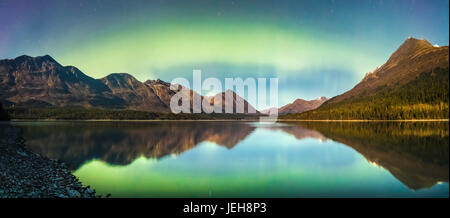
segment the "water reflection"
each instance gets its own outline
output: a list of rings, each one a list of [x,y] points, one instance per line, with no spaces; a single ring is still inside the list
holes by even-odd
[[[387,122],[365,123],[337,122],[325,123],[315,122],[311,123],[300,123],[299,125],[320,132],[329,139],[339,142],[351,147],[361,154],[371,163],[380,166],[387,170],[400,181],[410,188],[414,190],[431,187],[441,181],[449,181],[449,135],[448,122]]]
[[[100,160],[111,165],[128,165],[140,157],[160,159],[169,155],[178,155],[191,149],[204,142],[210,142],[231,150],[249,137],[253,144],[259,144],[263,139],[254,139],[249,136],[258,129],[269,130],[261,134],[276,143],[270,148],[271,152],[276,151],[277,147],[288,143],[276,140],[277,135],[269,132],[281,132],[292,136],[298,141],[312,138],[321,141],[331,140],[347,146],[358,152],[370,163],[386,169],[397,179],[411,189],[417,190],[431,187],[441,181],[448,182],[449,168],[449,135],[448,122],[416,123],[392,122],[366,123],[322,123],[318,122],[304,123],[279,123],[272,125],[266,125],[257,123],[235,122],[38,122],[18,122],[13,124],[23,127],[26,144],[33,150],[47,157],[61,159],[70,165],[72,170],[76,170],[86,163],[93,160]],[[317,159],[327,152],[327,148],[320,148],[313,151],[303,151],[303,160],[311,159],[312,164],[319,164]],[[257,154],[265,148],[259,147],[245,153],[245,155]],[[351,160],[345,154],[349,152],[339,153],[341,159]],[[219,159],[216,161],[231,162],[234,157],[229,157],[229,161]]]
[[[247,124],[236,126],[228,123],[214,122],[161,122],[155,123],[133,122],[62,122],[48,122],[43,126],[30,123],[19,123],[24,129],[24,137],[28,146],[34,151],[51,158],[60,159],[67,163],[72,170],[76,170],[84,163],[93,159],[99,159],[114,165],[127,165],[139,157],[143,156],[147,158],[162,158],[168,155],[177,155],[190,149],[202,142],[212,142],[225,147],[231,149],[248,136],[255,128]]]

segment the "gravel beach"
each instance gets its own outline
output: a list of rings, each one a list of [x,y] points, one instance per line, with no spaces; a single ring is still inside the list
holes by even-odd
[[[22,134],[21,129],[10,125],[7,123],[0,123],[0,198],[96,198],[101,196],[96,195],[95,190],[88,187],[84,187],[78,180],[62,162],[44,157],[38,154],[32,152],[26,148]]]

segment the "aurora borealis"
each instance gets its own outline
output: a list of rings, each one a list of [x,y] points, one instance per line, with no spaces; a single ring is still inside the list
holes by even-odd
[[[189,77],[194,69],[201,69],[204,76],[229,77],[279,77],[279,106],[284,105],[298,98],[311,99],[323,96],[332,97],[353,87],[368,72],[383,64],[407,37],[425,38],[433,44],[448,45],[449,33],[449,0],[419,1],[408,0],[352,1],[348,0],[292,1],[244,1],[232,0],[222,1],[206,0],[184,1],[159,1],[53,0],[0,0],[0,59],[13,58],[25,54],[33,56],[48,54],[64,65],[74,65],[93,78],[99,78],[115,72],[127,72],[142,81],[159,78],[167,81],[180,76]]]

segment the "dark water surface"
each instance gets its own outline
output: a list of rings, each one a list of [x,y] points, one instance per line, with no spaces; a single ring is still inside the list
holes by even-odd
[[[27,146],[37,153],[66,162],[83,183],[96,189],[99,194],[111,193],[113,197],[449,197],[449,133],[448,122],[392,122],[348,123],[334,122],[265,124],[256,122],[207,122],[203,121],[133,122],[83,122],[58,121],[54,122],[11,122],[23,128]]]

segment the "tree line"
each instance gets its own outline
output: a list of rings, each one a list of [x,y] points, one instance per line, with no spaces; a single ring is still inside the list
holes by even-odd
[[[236,120],[258,118],[255,116],[240,114],[208,114],[204,113],[196,114],[179,113],[181,114],[165,113],[156,113],[143,111],[127,110],[118,110],[96,108],[86,109],[87,108],[62,107],[58,108],[9,108],[7,109],[9,116],[13,119],[45,119],[68,120],[91,120],[95,119],[104,120],[208,120],[231,119]]]

